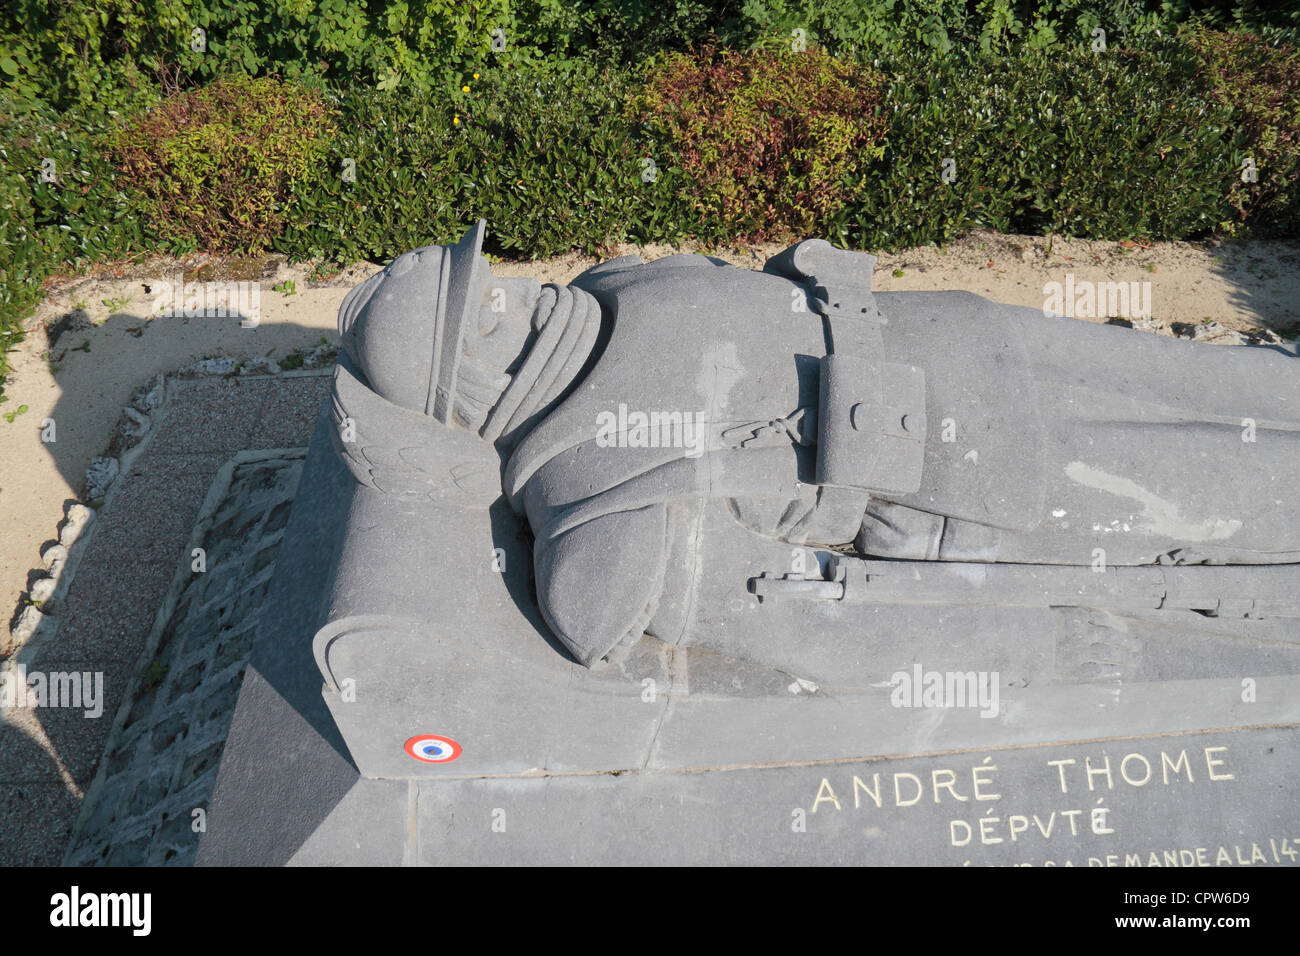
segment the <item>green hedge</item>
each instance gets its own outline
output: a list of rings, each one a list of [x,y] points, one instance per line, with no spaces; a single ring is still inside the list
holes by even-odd
[[[1238,165],[1231,107],[1215,99],[1201,75],[1201,61],[1182,42],[1158,41],[1142,49],[1050,54],[1026,49],[1013,56],[961,55],[907,62],[895,75],[886,99],[891,119],[885,156],[861,181],[847,227],[853,242],[877,249],[944,241],[977,226],[1005,232],[1054,233],[1093,238],[1189,239],[1211,234],[1230,214],[1228,200]]]
[[[328,146],[327,176],[297,197],[288,228],[273,246],[295,257],[349,260],[362,257],[383,260],[410,248],[459,236],[467,222],[482,215],[491,221],[492,249],[515,256],[548,255],[575,248],[594,252],[607,243],[628,238],[682,238],[672,221],[672,190],[642,181],[640,157],[630,127],[620,119],[631,81],[627,74],[582,63],[540,63],[527,70],[503,68],[467,78],[459,110],[446,102],[378,91],[354,91],[337,100],[339,133]]]

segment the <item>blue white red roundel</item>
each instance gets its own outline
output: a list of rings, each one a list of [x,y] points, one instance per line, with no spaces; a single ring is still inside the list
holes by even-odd
[[[405,742],[405,750],[412,757],[423,762],[434,763],[444,763],[453,761],[461,755],[463,749],[455,740],[444,736],[425,734],[412,737]]]

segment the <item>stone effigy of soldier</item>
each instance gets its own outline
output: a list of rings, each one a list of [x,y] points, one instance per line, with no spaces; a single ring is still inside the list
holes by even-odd
[[[692,643],[743,603],[819,605],[850,634],[879,605],[1089,606],[1243,618],[1299,614],[1300,363],[1284,349],[1211,346],[1059,317],[958,292],[871,292],[873,257],[809,239],[774,257],[757,273],[700,255],[674,255],[648,264],[630,255],[597,265],[566,286],[492,275],[481,253],[485,225],[481,221],[457,245],[424,247],[405,254],[349,294],[338,317],[345,352],[333,385],[337,447],[357,480],[385,494],[440,506],[483,508],[502,496],[532,530],[536,600],[548,625],[579,662],[590,666],[647,633],[670,643]],[[819,549],[812,566],[776,566],[772,555]],[[774,633],[753,640],[792,641],[794,635]]]

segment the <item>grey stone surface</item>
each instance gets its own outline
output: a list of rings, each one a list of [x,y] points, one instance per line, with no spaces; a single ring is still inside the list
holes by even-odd
[[[398,854],[389,815],[376,825],[388,862],[1074,862],[1209,841],[1285,839],[1300,712],[1300,521],[1291,498],[1300,467],[1300,380],[1292,351],[1183,342],[999,305],[966,293],[871,293],[871,258],[803,242],[752,273],[697,256],[612,260],[561,287],[494,278],[479,255],[482,223],[453,249],[417,249],[353,291],[339,314],[344,348],[286,532],[285,550],[229,737],[198,862],[277,862],[355,859],[364,807],[400,803],[389,781],[412,781],[408,841]],[[943,831],[959,818],[980,833],[983,800],[938,794],[949,768],[1012,767],[998,814],[1017,823],[1055,812],[1092,829],[1029,854],[1017,841],[961,843]],[[1141,784],[1056,794],[1041,768],[1048,759],[1147,760],[1177,739],[1199,740],[1205,773],[1186,789]],[[854,767],[928,780],[931,803],[898,819],[835,825],[816,788]],[[1221,790],[1210,748],[1223,745],[1244,768]]]
[[[1295,865],[1300,857],[1292,793],[1299,782],[1290,730],[1165,737],[1013,750],[988,750],[810,766],[671,774],[659,773],[421,782],[417,857],[422,864],[579,865],[855,864],[880,865],[1190,866]]]
[[[331,811],[324,824],[310,834],[287,862],[296,866],[383,866],[412,865],[418,862],[418,847],[414,838],[418,825],[419,790],[415,782],[402,780],[365,780],[353,785]]]
[[[174,383],[174,389],[185,391],[185,400],[175,404],[161,424],[155,440],[178,454],[203,453],[222,453],[228,455],[249,447],[248,436],[260,418],[262,407],[269,394],[276,386],[273,379],[214,378]],[[224,408],[220,427],[215,427],[210,410],[219,403]]]
[[[279,569],[267,598],[267,615],[260,626],[239,695],[209,808],[207,832],[201,835],[195,862],[200,865],[282,865],[287,863],[355,784],[358,774],[321,695],[320,677],[311,655],[311,638],[337,555],[337,513],[346,507],[351,479],[330,454],[314,450],[328,445],[328,412],[323,408],[299,485],[306,492],[296,497],[281,548]],[[357,839],[354,832],[345,843],[320,852],[345,852]],[[382,828],[385,820],[371,821]]]
[[[9,784],[44,783],[64,785],[60,766],[47,751],[45,734],[34,713],[15,710],[5,714],[5,720],[0,725],[0,779]]]
[[[1292,797],[1299,782],[1295,726],[1260,728],[1269,716],[1242,702],[1238,729],[1136,736],[1146,708],[1115,720],[1113,737],[1088,722],[1087,709],[1128,691],[1107,673],[1096,674],[1098,693],[1065,701],[1077,724],[1055,729],[1073,743],[1013,745],[1005,723],[969,738],[975,746],[953,746],[955,710],[915,710],[896,717],[891,740],[889,714],[848,710],[835,689],[800,685],[788,675],[764,681],[742,661],[702,659],[676,706],[710,708],[747,695],[835,705],[847,754],[881,751],[876,759],[770,760],[783,731],[805,755],[816,751],[815,727],[789,706],[783,724],[754,730],[736,722],[736,709],[715,710],[709,720],[674,724],[685,738],[663,749],[718,747],[731,758],[719,767],[659,757],[648,766],[614,757],[604,771],[582,772],[563,767],[551,754],[628,734],[626,715],[581,713],[571,724],[533,735],[530,697],[546,691],[515,658],[497,687],[476,683],[454,709],[426,701],[427,730],[449,730],[445,715],[473,722],[475,710],[506,715],[495,734],[454,732],[467,753],[424,779],[367,779],[347,761],[314,681],[301,679],[313,624],[304,613],[323,597],[322,570],[335,565],[323,510],[340,506],[348,488],[326,455],[313,455],[291,518],[277,582],[223,761],[198,862],[208,864],[604,864],[637,865],[752,863],[1117,866],[1294,865],[1300,857]],[[1171,686],[1169,702],[1174,719],[1195,720],[1215,682]],[[532,748],[536,766],[484,768],[470,748],[514,745]],[[1261,681],[1259,700],[1294,697],[1294,681]],[[623,661],[630,682],[639,692],[637,661]],[[590,671],[571,663],[570,681]],[[1018,722],[1034,724],[1023,709],[1014,708]]]

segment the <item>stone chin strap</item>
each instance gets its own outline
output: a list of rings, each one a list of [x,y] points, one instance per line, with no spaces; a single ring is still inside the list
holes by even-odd
[[[490,276],[486,260],[480,255],[487,225],[481,218],[454,246],[448,247],[443,262],[443,281],[439,287],[445,291],[445,305],[440,309],[433,345],[432,377],[425,411],[441,423],[452,425],[458,376],[462,357],[464,337],[468,326],[476,322],[481,290]]]
[[[455,425],[472,432],[480,431],[500,398],[511,382],[511,376],[503,372],[496,372],[476,362],[462,359],[457,378],[456,391],[453,401],[453,421]]]
[[[600,331],[601,308],[592,295],[572,287],[549,284],[543,287],[533,319],[536,338],[524,361],[488,417],[480,433],[486,441],[495,443],[502,440],[511,445],[517,442],[573,383],[590,356]]]

